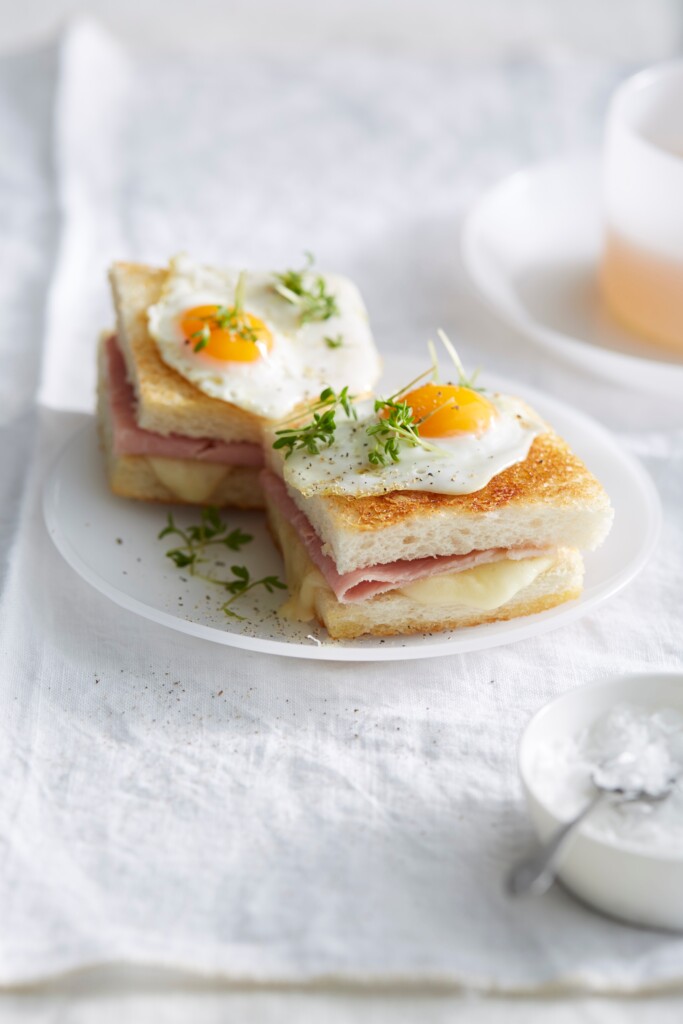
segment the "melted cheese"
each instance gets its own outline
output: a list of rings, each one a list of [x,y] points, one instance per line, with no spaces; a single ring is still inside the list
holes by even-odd
[[[200,504],[209,500],[211,496],[230,470],[227,466],[216,464],[194,462],[186,460],[161,457],[157,458],[149,456],[148,461],[158,480],[176,497],[184,501]]]
[[[290,585],[290,596],[278,610],[278,615],[291,621],[308,622],[315,618],[316,593],[320,590],[330,590],[321,573],[312,563],[305,548],[291,525],[283,520],[273,527],[275,534],[280,533],[281,547],[285,565],[285,575]]]
[[[280,616],[291,621],[308,622],[315,618],[315,601],[316,593],[322,589],[329,589],[318,569],[312,569],[305,574],[297,591],[288,598],[278,611]]]
[[[497,609],[509,601],[520,591],[529,585],[552,565],[554,558],[547,556],[515,560],[503,560],[475,567],[461,572],[415,581],[399,589],[399,593],[421,605],[436,607],[459,605],[486,611]]]

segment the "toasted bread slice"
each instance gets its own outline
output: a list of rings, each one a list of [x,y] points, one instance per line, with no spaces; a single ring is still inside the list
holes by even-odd
[[[431,606],[414,600],[398,590],[355,603],[340,603],[310,559],[296,532],[273,505],[267,503],[269,525],[284,558],[290,598],[281,611],[284,616],[306,621],[315,618],[336,639],[353,639],[364,635],[385,636],[441,631],[514,618],[540,612],[580,596],[583,576],[582,556],[574,549],[562,548],[557,551],[549,565],[531,582],[498,607],[486,610],[462,604]]]
[[[446,495],[429,492],[403,491],[368,497],[317,496],[306,498],[290,487],[290,496],[307,516],[323,542],[323,550],[333,558],[340,573],[400,560],[517,546],[572,547],[591,551],[603,540],[612,525],[613,513],[608,496],[599,482],[558,435],[550,431],[535,438],[527,458],[494,477],[483,489],[469,494]],[[276,473],[282,462],[278,454],[266,449],[266,457]]]
[[[108,480],[113,492],[122,497],[151,501],[238,507],[247,509],[262,508],[264,504],[263,494],[259,481],[260,467],[230,466],[193,460],[141,455],[118,455],[114,453],[114,430],[108,393],[105,340],[102,336],[99,345],[97,411],[100,439],[105,455]]]
[[[221,439],[227,442],[242,441],[260,443],[263,419],[233,405],[208,396],[164,363],[148,330],[147,311],[159,298],[166,275],[165,270],[132,263],[119,262],[114,264],[109,272],[116,314],[118,343],[125,359],[128,377],[135,390],[137,401],[137,422],[143,428],[163,435],[176,434],[192,437]]]

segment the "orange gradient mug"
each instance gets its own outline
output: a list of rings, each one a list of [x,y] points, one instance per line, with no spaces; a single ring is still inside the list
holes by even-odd
[[[620,86],[612,99],[608,112],[604,161],[603,195],[605,220],[605,239],[600,274],[601,291],[611,312],[628,329],[658,344],[683,351],[683,61],[674,61],[641,72]]]

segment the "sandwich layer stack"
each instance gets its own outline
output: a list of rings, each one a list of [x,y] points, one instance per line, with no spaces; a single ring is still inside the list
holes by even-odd
[[[295,451],[289,459],[270,447],[262,482],[270,525],[285,562],[291,596],[282,613],[301,620],[317,619],[334,638],[349,639],[366,634],[381,636],[458,628],[540,612],[580,595],[584,571],[581,551],[596,548],[610,529],[613,513],[605,490],[568,446],[526,406],[527,422],[536,424],[536,432],[523,456],[490,477],[481,488],[446,494],[449,470],[443,466],[442,482],[424,489],[381,487],[384,473],[390,478],[396,467],[351,466],[340,451],[341,475],[323,485],[306,486],[306,466],[330,457],[326,450],[314,455]],[[448,452],[426,452],[427,482],[439,461],[449,464]],[[412,487],[426,483],[414,467],[406,467],[406,481],[416,472]],[[344,480],[353,479],[352,493],[343,493]],[[477,452],[482,440],[472,436],[471,444]]]
[[[261,430],[318,394],[326,383],[348,382],[359,391],[372,389],[381,369],[362,299],[352,282],[339,275],[320,275],[306,270],[281,274],[218,269],[195,264],[180,256],[164,269],[129,263],[115,263],[110,272],[117,328],[102,334],[99,346],[98,419],[110,485],[119,496],[156,501],[248,508],[264,507],[259,475],[263,462]],[[282,277],[297,290],[282,286]],[[243,294],[236,298],[241,281]]]

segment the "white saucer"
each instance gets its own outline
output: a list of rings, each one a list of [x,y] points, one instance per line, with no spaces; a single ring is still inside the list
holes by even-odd
[[[615,323],[601,301],[597,284],[597,270],[602,238],[599,161],[595,157],[543,164],[520,172],[500,183],[479,200],[467,216],[462,231],[463,262],[482,296],[506,321],[551,350],[595,374],[657,392],[679,397],[683,391],[683,351],[679,358],[643,341]]]
[[[97,440],[95,423],[71,437],[49,474],[44,487],[44,512],[48,531],[63,557],[85,580],[121,606],[171,628],[223,644],[284,656],[345,661],[407,660],[490,648],[544,633],[583,616],[629,583],[644,566],[658,537],[661,515],[658,495],[648,475],[634,458],[624,452],[604,428],[561,402],[521,386],[486,376],[484,384],[524,397],[550,421],[603,483],[615,507],[615,522],[606,543],[586,558],[585,589],[580,599],[532,616],[444,633],[383,639],[365,638],[354,641],[334,641],[319,627],[283,622],[274,614],[284,594],[255,591],[236,608],[246,620],[227,619],[219,609],[226,596],[223,592],[175,568],[164,555],[173,542],[156,538],[166,522],[168,507],[116,498],[109,492]],[[247,565],[253,577],[283,573],[281,560],[272,543],[261,514],[226,510],[223,516],[255,537],[237,556],[230,553],[224,560]],[[393,359],[392,376],[401,381],[410,380],[423,367],[414,360]],[[174,508],[177,523],[185,526],[198,521],[198,509]]]

